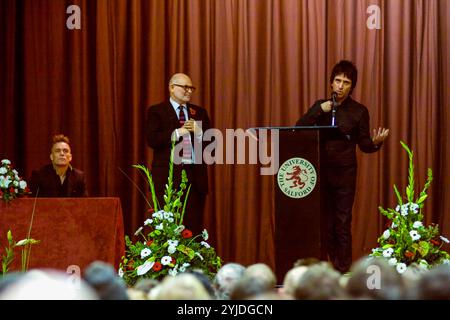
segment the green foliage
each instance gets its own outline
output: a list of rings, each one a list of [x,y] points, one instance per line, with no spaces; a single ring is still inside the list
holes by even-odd
[[[2,275],[5,275],[9,270],[10,265],[14,260],[14,248],[18,247],[22,247],[21,256],[22,268],[22,272],[26,272],[28,268],[30,245],[39,243],[39,240],[30,239],[30,238],[25,239],[15,242],[12,235],[11,230],[8,230],[7,234],[8,246],[9,247],[5,247],[5,255],[2,256]]]
[[[413,157],[413,153],[405,143],[400,142],[402,146],[408,154],[409,159],[408,182],[405,192],[405,198],[401,195],[396,185],[394,185],[394,190],[397,198],[398,204],[395,209],[390,208],[386,209],[379,207],[379,212],[390,220],[390,225],[378,239],[379,247],[372,249],[372,256],[386,257],[391,265],[395,265],[398,272],[403,273],[411,265],[418,265],[423,268],[427,269],[436,264],[445,263],[450,263],[450,256],[446,251],[442,250],[443,243],[449,243],[448,239],[440,235],[438,225],[434,224],[427,226],[423,226],[423,211],[424,203],[427,198],[427,191],[433,179],[432,171],[429,167],[427,174],[427,180],[421,192],[415,197],[415,187]]]
[[[216,254],[215,249],[206,242],[209,236],[206,229],[200,234],[194,236],[191,231],[183,225],[183,220],[190,187],[185,171],[182,171],[182,179],[178,190],[173,185],[173,143],[169,167],[169,175],[164,196],[164,203],[162,209],[156,198],[152,175],[148,168],[142,165],[132,166],[143,171],[150,187],[153,206],[147,201],[150,207],[148,211],[149,216],[141,227],[136,231],[135,236],[139,236],[141,240],[133,242],[129,236],[125,236],[126,252],[120,264],[119,273],[128,285],[132,285],[140,278],[161,279],[168,275],[174,276],[180,272],[184,272],[190,269],[201,271],[211,279],[214,277],[221,265],[221,258]],[[186,196],[181,200],[186,191]]]

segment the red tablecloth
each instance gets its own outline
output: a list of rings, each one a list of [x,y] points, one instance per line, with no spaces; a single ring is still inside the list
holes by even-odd
[[[121,258],[124,254],[124,231],[121,204],[119,198],[37,198],[33,223],[30,238],[41,240],[39,244],[32,245],[29,265],[29,269],[36,268],[52,268],[66,271],[69,266],[76,265],[82,270],[93,261],[100,260],[112,264],[117,269]],[[7,231],[11,230],[14,240],[17,241],[26,238],[30,223],[35,199],[31,198],[14,199],[11,203],[0,202],[0,256],[7,254],[4,249],[7,244]],[[19,271],[21,267],[21,247],[15,247],[15,260],[9,269]]]

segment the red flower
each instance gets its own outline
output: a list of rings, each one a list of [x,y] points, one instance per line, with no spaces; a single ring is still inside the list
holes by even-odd
[[[181,233],[183,238],[186,238],[184,239],[192,237],[192,231],[188,230],[190,229],[185,229],[185,230],[181,232],[183,233]]]
[[[134,265],[134,261],[132,260],[130,260],[126,266],[126,269],[131,270],[133,270],[134,266],[132,265]]]
[[[433,239],[430,240],[430,241],[433,245],[438,246],[440,246],[441,242]]]
[[[162,268],[162,264],[159,262],[155,262],[155,263],[152,268],[155,272],[160,271]]]
[[[171,263],[175,265],[176,263],[176,259],[172,257]]]
[[[13,188],[15,187],[10,187],[10,192],[12,192],[13,193],[15,189]]]
[[[147,246],[150,246],[153,242],[153,240],[148,240],[146,243]]]
[[[405,253],[405,255],[407,258],[411,258],[414,257],[415,254],[407,250]]]

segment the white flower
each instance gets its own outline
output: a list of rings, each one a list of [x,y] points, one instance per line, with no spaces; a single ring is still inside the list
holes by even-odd
[[[143,227],[140,227],[139,230],[138,228],[134,234],[135,236],[139,235],[139,232],[140,234],[143,229]]]
[[[176,233],[180,233],[185,229],[184,225],[181,225],[177,227],[174,231]]]
[[[407,269],[407,267],[405,263],[398,263],[396,267],[397,272],[401,274],[405,272]]]
[[[0,162],[3,164],[10,165],[11,163],[8,159],[4,159]]]
[[[202,238],[206,241],[208,240],[209,236],[209,235],[206,229],[205,228],[202,232]]]
[[[163,230],[163,223],[161,223],[155,227],[157,230]]]
[[[0,167],[0,174],[6,174],[7,173],[7,169],[3,167]]]
[[[397,263],[397,259],[394,257],[393,257],[389,259],[388,262],[390,265],[395,266]]]
[[[188,263],[183,263],[183,265],[179,268],[180,272],[185,272],[186,268],[190,266],[190,264]]]
[[[142,248],[140,255],[141,253],[141,259],[143,259],[151,254],[153,252],[148,248],[144,248],[143,250]]]
[[[442,236],[440,236],[440,239],[445,242],[448,243],[450,243],[449,239],[446,238]]]
[[[175,253],[176,251],[176,246],[169,245],[168,248],[168,253],[171,254]]]
[[[25,189],[27,187],[27,183],[25,181],[21,180],[19,183],[19,187],[22,189]]]
[[[397,227],[397,224],[394,223],[396,222],[392,222],[391,228],[393,228],[393,229]]]
[[[8,175],[5,179],[2,175],[0,178],[0,188],[8,188],[11,181]]]
[[[415,230],[413,230],[409,232],[410,235],[413,241],[419,240],[421,237],[419,233]]]
[[[174,246],[176,247],[178,245],[179,241],[177,240],[168,240],[167,242],[169,246]]]
[[[386,258],[392,257],[391,256],[394,251],[394,249],[393,248],[389,248],[383,251],[383,256]]]
[[[428,262],[426,260],[422,259],[419,262],[419,267],[422,269],[427,270],[429,266]]]
[[[118,276],[122,278],[123,278],[124,274],[124,272],[122,268],[119,268],[118,272]]]
[[[423,227],[423,225],[421,221],[415,221],[413,225],[413,228],[417,229],[421,227]]]
[[[204,259],[200,253],[196,252],[195,255],[197,255],[203,262]]]
[[[15,177],[18,177],[18,173],[17,170],[13,169],[12,172],[14,173]]]
[[[161,258],[161,264],[163,265],[167,265],[171,263],[172,259],[170,256],[165,256]]]
[[[144,221],[144,225],[149,225],[154,221],[151,219],[147,219]]]
[[[161,210],[155,213],[153,213],[152,217],[154,218],[161,219],[163,218],[163,214],[164,212],[165,211]]]
[[[388,239],[390,236],[390,230],[388,229],[384,231],[383,236],[384,239]]]
[[[173,216],[173,213],[171,212],[167,212],[163,211],[163,215],[165,219],[168,219]]]
[[[137,275],[143,275],[147,273],[153,266],[155,262],[151,261],[146,261],[143,265],[139,266],[136,270],[137,271]]]
[[[13,181],[13,185],[14,187],[18,187],[19,185],[18,181]]]
[[[168,273],[170,276],[176,276],[178,272],[177,267],[176,265],[174,268],[169,270]]]
[[[403,216],[407,216],[409,212],[408,205],[409,204],[404,204],[406,205],[402,205],[401,208],[401,215]]]
[[[414,213],[418,213],[418,211],[419,205],[415,203],[410,203],[410,210],[414,212]]]
[[[448,259],[444,259],[443,261],[442,259],[442,264],[445,264],[450,265],[450,260]]]
[[[175,220],[171,217],[166,220],[169,221],[171,223],[175,222],[173,221]]]
[[[395,211],[400,212],[400,207],[398,204],[395,209]]]
[[[203,241],[202,240],[201,245],[202,245],[207,248],[210,248],[210,246],[207,242]]]

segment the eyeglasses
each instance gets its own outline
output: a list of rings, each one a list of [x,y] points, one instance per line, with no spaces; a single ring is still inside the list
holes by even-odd
[[[195,87],[186,85],[182,85],[173,83],[172,85],[177,86],[182,88],[186,91],[194,92],[196,89]]]

